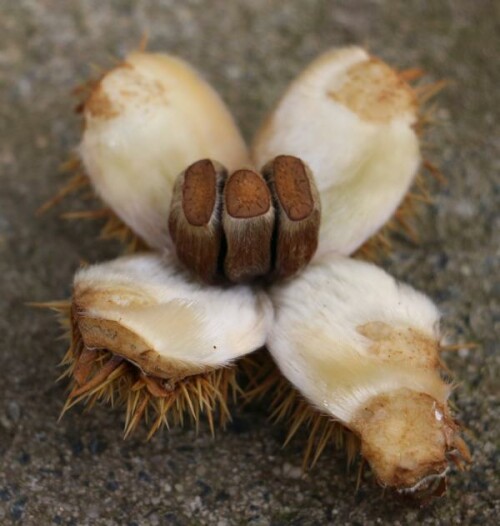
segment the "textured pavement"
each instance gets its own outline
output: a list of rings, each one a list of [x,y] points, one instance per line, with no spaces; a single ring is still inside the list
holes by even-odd
[[[0,524],[177,525],[448,524],[495,524],[499,514],[499,354],[500,138],[498,130],[500,99],[500,6],[495,0],[403,1],[308,1],[114,1],[0,0]],[[98,224],[59,220],[59,212],[84,206],[75,199],[39,218],[34,211],[65,181],[57,168],[78,141],[79,124],[72,111],[75,102],[69,91],[92,73],[91,65],[106,65],[138,46],[143,34],[149,34],[149,49],[175,52],[195,64],[224,96],[248,138],[291,78],[313,57],[330,46],[360,43],[397,67],[425,67],[431,80],[450,79],[450,84],[440,97],[435,126],[428,138],[428,155],[446,174],[448,185],[434,185],[435,204],[423,210],[418,227],[422,242],[415,247],[403,239],[395,241],[395,251],[384,264],[392,273],[428,293],[439,304],[451,341],[478,343],[475,349],[443,354],[458,383],[453,399],[475,458],[470,472],[452,474],[448,496],[423,508],[383,496],[369,477],[355,493],[356,472],[346,473],[344,453],[328,451],[313,470],[303,477],[300,467],[304,436],[282,450],[284,427],[269,425],[264,405],[237,411],[234,422],[212,440],[206,427],[165,432],[146,444],[144,431],[124,442],[122,438],[123,413],[100,405],[89,414],[75,408],[58,423],[66,386],[54,383],[66,344],[56,340],[59,331],[50,313],[27,308],[26,303],[68,297],[71,278],[80,261],[101,261],[120,253],[118,244],[96,241]]]

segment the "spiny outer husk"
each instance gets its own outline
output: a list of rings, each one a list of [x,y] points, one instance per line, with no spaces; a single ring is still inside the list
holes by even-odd
[[[427,117],[419,109],[419,105],[434,89],[412,89],[406,81],[414,79],[421,73],[415,70],[400,74],[358,47],[329,51],[313,61],[291,85],[257,134],[252,149],[255,162],[258,167],[280,153],[301,157],[312,168],[322,199],[323,216],[317,255],[332,251],[347,255],[353,253],[388,221],[407,192],[416,174],[420,160],[418,133]],[[412,233],[405,216],[400,210],[395,222]],[[415,200],[427,197],[416,195]]]
[[[460,465],[460,455],[466,461],[470,460],[467,448],[457,433],[457,427],[450,417],[446,402],[450,388],[439,377],[438,343],[434,343],[437,318],[437,311],[427,299],[406,286],[395,284],[394,280],[373,266],[351,260],[335,258],[312,265],[294,282],[273,288],[271,292],[276,309],[276,319],[268,343],[271,353],[285,375],[316,408],[319,413],[341,422],[354,431],[361,441],[363,455],[368,459],[378,479],[383,485],[406,491],[423,491],[435,480],[447,464],[447,456]],[[318,440],[319,454],[311,456],[315,462],[329,437],[336,434],[330,423],[321,422],[321,416],[314,420],[309,411],[296,406],[297,398],[289,392],[280,395],[275,414],[282,417],[287,414],[292,418],[292,435],[301,423],[309,421],[312,431],[322,430]],[[404,438],[409,429],[414,429],[415,443]],[[272,375],[270,381],[256,390],[270,389],[273,385]],[[379,435],[385,437],[379,448]],[[277,393],[283,392],[283,388],[278,385]]]
[[[89,410],[98,401],[125,408],[124,434],[126,438],[144,421],[149,425],[148,440],[164,426],[181,426],[189,420],[197,426],[201,418],[205,417],[213,435],[217,424],[223,428],[231,418],[228,406],[229,399],[234,401],[242,393],[236,379],[236,367],[230,366],[185,378],[169,386],[164,379],[144,374],[135,364],[105,350],[87,349],[84,344],[79,330],[71,314],[71,301],[49,303],[45,305],[58,313],[60,323],[70,341],[70,345],[61,365],[66,369],[60,378],[70,378],[69,393],[61,415],[78,403],[83,403]]]
[[[263,345],[272,319],[270,301],[263,292],[250,286],[224,287],[206,287],[179,267],[172,256],[147,253],[134,255],[80,269],[74,277],[73,304],[79,327],[86,345],[95,348],[106,348],[116,353],[121,353],[135,361],[148,373],[171,375],[167,364],[174,364],[187,373],[198,372],[199,368],[216,368],[226,365]]]
[[[213,412],[218,409],[222,423],[228,418],[227,397],[238,392],[233,360],[263,345],[269,324],[269,300],[263,295],[243,286],[224,289],[203,287],[178,269],[171,260],[167,265],[161,257],[152,254],[123,257],[111,262],[81,269],[75,277],[71,311],[65,303],[49,305],[63,313],[70,328],[72,342],[65,359],[72,386],[65,410],[80,401],[93,405],[97,400],[116,401],[127,405],[126,435],[132,431],[143,416],[153,419],[151,435],[163,424],[182,423],[186,415],[195,421],[205,412],[213,429]]]
[[[354,256],[367,261],[376,261],[392,251],[391,236],[401,234],[413,244],[418,244],[420,239],[418,231],[414,224],[414,219],[418,217],[419,208],[423,205],[433,205],[433,200],[431,193],[432,182],[436,182],[442,185],[446,183],[446,179],[439,168],[424,156],[419,170],[410,189],[406,194],[393,215],[386,223],[355,252]],[[424,142],[426,130],[434,121],[435,107],[429,104],[430,100],[440,92],[446,85],[445,80],[432,83],[423,83],[412,88],[414,91],[417,102],[417,121],[415,127],[416,132],[421,141],[420,147],[424,155],[427,147]],[[409,83],[421,78],[425,73],[419,69],[411,69],[400,72],[401,78]]]
[[[233,170],[249,163],[246,146],[229,111],[214,90],[187,64],[179,59],[164,54],[132,53],[120,65],[103,76],[93,89],[83,108],[85,127],[78,153],[97,193],[110,208],[151,248],[161,250],[171,245],[166,220],[176,176],[190,164],[204,158],[214,159]]]
[[[104,206],[93,190],[90,180],[77,156],[71,156],[69,160],[61,166],[61,173],[71,175],[67,182],[61,187],[55,195],[38,208],[37,215],[42,214],[58,204],[72,194],[78,195],[82,201],[89,204],[89,209],[61,213],[61,218],[67,220],[86,220],[103,222],[99,236],[100,240],[117,240],[124,248],[124,253],[133,253],[148,250],[146,244],[108,207]],[[95,208],[95,203],[101,204],[101,208]]]

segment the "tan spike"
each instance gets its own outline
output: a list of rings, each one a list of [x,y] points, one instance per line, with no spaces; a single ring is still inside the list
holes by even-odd
[[[94,209],[77,211],[70,211],[62,213],[61,218],[69,220],[79,219],[90,220],[104,220],[105,222],[101,229],[100,238],[104,240],[116,239],[125,246],[125,252],[134,252],[146,249],[145,245],[128,226],[123,223],[108,207],[102,207],[95,210]],[[72,177],[52,198],[48,200],[38,209],[37,214],[41,215],[62,201],[69,195],[79,191],[81,200],[86,200],[99,201],[93,190],[88,176],[83,172],[83,168],[79,160],[74,156],[61,166],[61,171],[75,173]]]
[[[316,447],[316,450],[312,459],[311,468],[315,466],[319,458],[323,452],[326,446],[330,440],[333,433],[333,427],[328,425],[328,422],[325,417],[322,423],[323,425],[323,431]]]
[[[84,187],[88,185],[87,179],[82,173],[77,173],[51,198],[41,205],[37,210],[37,215],[41,215],[64,199],[67,195],[71,194]]]
[[[143,417],[149,400],[149,395],[144,395],[143,393],[142,399],[135,409],[133,414],[129,422],[127,427],[125,429],[124,438],[128,437],[132,431],[134,431],[139,423]]]
[[[425,71],[420,68],[409,68],[411,69],[407,69],[400,72],[399,73],[400,78],[406,82],[412,82],[412,81],[420,79],[421,77],[425,75]]]
[[[309,439],[307,442],[303,460],[303,465],[304,471],[309,466],[313,467],[313,461],[310,460],[312,456],[314,459],[313,449],[318,446],[315,443],[316,436],[319,428],[321,426],[322,420],[321,418],[314,419],[311,429]]]
[[[294,438],[300,429],[307,429],[307,436],[303,461],[303,469],[312,468],[318,461],[329,443],[338,449],[345,447],[347,451],[347,460],[350,465],[358,449],[356,437],[347,429],[339,423],[326,416],[310,405],[289,383],[279,372],[270,359],[267,353],[261,352],[255,355],[252,366],[244,369],[246,373],[254,374],[253,378],[254,382],[250,382],[250,390],[244,393],[245,404],[260,400],[265,394],[252,386],[260,383],[267,385],[267,394],[272,396],[270,419],[276,422],[285,422],[288,430],[283,446],[284,448]]]

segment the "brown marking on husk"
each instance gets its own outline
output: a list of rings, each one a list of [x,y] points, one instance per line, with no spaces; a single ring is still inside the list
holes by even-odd
[[[103,89],[102,85],[100,82],[93,91],[84,105],[84,109],[90,116],[102,119],[112,119],[120,114],[120,109],[109,97]]]
[[[391,362],[400,361],[418,368],[428,368],[433,370],[439,367],[438,343],[432,338],[410,327],[395,328],[384,322],[374,321],[357,327],[357,332],[368,338],[372,342],[369,347],[369,352],[378,357]]]
[[[349,108],[362,119],[369,122],[382,123],[390,122],[393,118],[405,112],[414,113],[418,104],[415,92],[395,70],[377,58],[372,57],[368,60],[353,65],[346,73],[346,77],[340,88],[329,91],[328,96]]]
[[[211,367],[164,356],[154,350],[152,345],[132,330],[127,328],[123,323],[101,316],[89,314],[88,309],[98,310],[102,307],[113,309],[114,298],[120,298],[121,307],[138,308],[151,304],[149,296],[140,292],[128,288],[124,291],[118,286],[114,286],[112,295],[109,289],[102,289],[77,285],[74,290],[71,312],[72,326],[78,328],[79,336],[87,349],[105,349],[132,362],[147,374],[162,378],[177,380],[195,374],[207,372]],[[177,305],[178,323],[186,327],[191,326],[195,321],[195,316],[191,308],[185,304]]]
[[[147,374],[160,378],[178,380],[190,375],[207,372],[210,368],[165,357],[156,352],[139,336],[116,321],[90,317],[85,315],[79,315],[77,323],[86,349],[105,349],[132,362]]]
[[[79,101],[75,109],[75,113],[82,113],[86,111],[95,118],[109,119],[113,118],[120,113],[120,108],[109,99],[102,86],[102,81],[107,74],[118,69],[128,68],[133,69],[131,64],[122,60],[118,60],[114,62],[112,69],[107,70],[100,67],[96,67],[97,73],[94,77],[90,77],[87,81],[81,83],[73,89],[73,94],[77,97]]]

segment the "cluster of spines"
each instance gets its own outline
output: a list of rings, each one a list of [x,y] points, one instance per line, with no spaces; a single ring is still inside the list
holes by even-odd
[[[70,408],[82,401],[89,410],[97,402],[103,402],[115,406],[124,406],[126,411],[124,431],[125,437],[129,436],[143,420],[149,425],[148,440],[164,426],[183,426],[186,420],[197,426],[204,415],[213,435],[217,424],[223,428],[230,419],[230,412],[226,402],[232,398],[234,402],[241,391],[237,382],[235,366],[230,366],[187,377],[172,384],[160,378],[144,374],[138,367],[125,359],[106,350],[86,349],[76,323],[72,318],[70,302],[53,302],[45,305],[58,313],[60,323],[71,343],[61,363],[65,370],[60,378],[70,378],[69,394],[62,410],[61,417]],[[218,423],[214,420],[218,415]]]
[[[305,429],[307,436],[302,465],[304,471],[314,467],[327,446],[332,443],[335,448],[346,450],[348,466],[353,464],[359,451],[359,439],[339,422],[315,408],[283,377],[266,352],[261,352],[254,358],[246,358],[242,360],[242,369],[249,382],[244,395],[247,404],[271,396],[270,407],[270,420],[276,423],[287,422],[288,430],[283,446],[288,445],[300,429]]]

